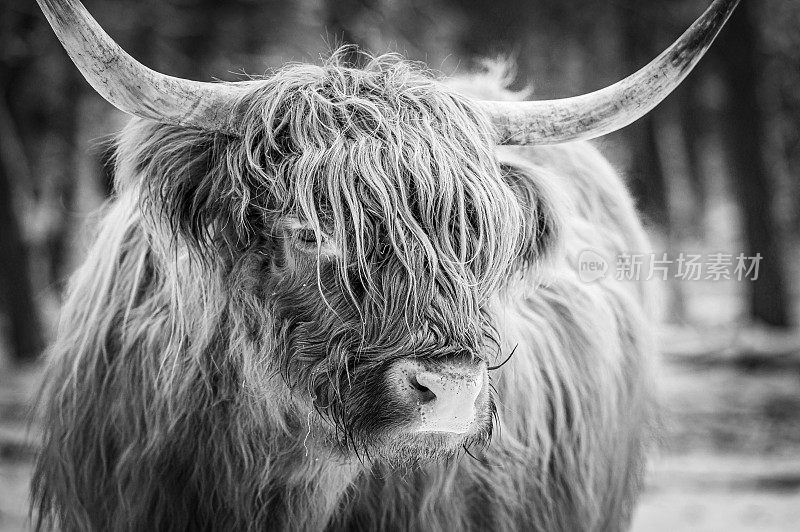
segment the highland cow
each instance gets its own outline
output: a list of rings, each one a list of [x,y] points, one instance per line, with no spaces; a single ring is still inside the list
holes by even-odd
[[[44,436],[31,489],[37,527],[70,530],[618,530],[627,526],[640,483],[653,424],[651,312],[647,284],[608,277],[592,283],[581,282],[575,265],[580,251],[590,248],[608,257],[648,249],[632,202],[615,171],[593,147],[585,143],[539,146],[595,137],[628,124],[662,100],[697,62],[737,2],[718,0],[677,43],[639,73],[595,94],[547,102],[521,102],[490,74],[447,82],[402,58],[381,55],[360,69],[343,65],[336,54],[321,66],[290,64],[263,78],[230,84],[192,82],[160,75],[135,62],[106,35],[76,0],[40,0],[40,5],[75,62],[93,86],[114,105],[138,117],[120,133],[116,143],[115,190],[86,261],[72,278],[57,340],[53,346],[43,412]]]

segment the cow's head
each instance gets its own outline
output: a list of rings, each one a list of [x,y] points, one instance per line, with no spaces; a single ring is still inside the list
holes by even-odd
[[[490,433],[492,408],[486,366],[498,356],[499,344],[487,307],[517,263],[535,260],[555,232],[546,204],[526,205],[540,196],[516,191],[494,158],[491,125],[462,97],[457,96],[405,61],[385,56],[356,71],[337,64],[335,58],[323,67],[288,66],[264,81],[245,115],[244,145],[249,154],[246,172],[268,183],[264,193],[275,201],[268,208],[264,291],[274,310],[279,329],[276,355],[287,384],[298,385],[326,420],[333,420],[336,441],[351,443],[357,451],[393,457],[420,457],[431,451],[451,452],[472,439],[486,440]]]
[[[331,448],[403,461],[432,458],[490,438],[493,409],[487,370],[503,357],[491,310],[510,278],[541,260],[557,234],[557,217],[548,198],[535,184],[498,163],[494,148],[497,143],[544,144],[598,136],[627,125],[653,107],[679,83],[705,51],[738,1],[718,0],[679,41],[640,72],[599,92],[563,100],[531,102],[484,102],[457,95],[417,67],[387,55],[360,69],[345,68],[335,57],[323,66],[289,65],[266,79],[233,84],[200,83],[168,77],[145,68],[122,51],[75,0],[38,0],[75,63],[98,91],[123,111],[157,122],[139,126],[140,144],[136,164],[142,167],[145,194],[185,242],[224,269],[240,322],[250,323],[249,340],[262,346],[264,379],[282,375],[281,403],[290,414],[286,425],[307,425],[315,440]]]

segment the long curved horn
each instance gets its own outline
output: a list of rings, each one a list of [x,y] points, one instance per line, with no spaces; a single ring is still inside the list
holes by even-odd
[[[500,144],[533,145],[555,144],[569,141],[595,138],[623,128],[649,112],[673,91],[690,72],[707,50],[737,5],[740,0],[715,0],[700,18],[670,47],[650,63],[637,72],[613,85],[591,93],[564,99],[523,102],[483,101],[479,103],[491,118],[498,131]]]
[[[140,117],[187,127],[224,132],[233,135],[237,134],[235,107],[240,90],[230,85],[187,80],[169,76],[156,72],[144,66],[124,51],[99,25],[78,0],[36,0],[70,57],[93,88],[109,102],[124,112]]]

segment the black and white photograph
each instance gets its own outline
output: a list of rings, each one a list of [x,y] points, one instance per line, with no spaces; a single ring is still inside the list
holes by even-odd
[[[0,0],[0,532],[180,531],[417,532],[788,532],[800,530],[800,5],[794,0]]]

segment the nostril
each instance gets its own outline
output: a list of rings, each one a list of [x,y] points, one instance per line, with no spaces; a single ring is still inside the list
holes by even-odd
[[[409,375],[409,381],[411,386],[417,393],[418,397],[418,401],[422,404],[430,402],[436,399],[436,395],[431,389],[424,385],[419,382],[416,375]]]
[[[485,410],[485,399],[480,399],[485,387],[486,372],[485,365],[449,360],[425,363],[415,360],[406,359],[394,362],[387,372],[387,387],[395,400],[409,409],[408,414],[414,418],[413,425],[414,432],[430,432],[464,434],[470,431],[474,424],[479,411]]]

